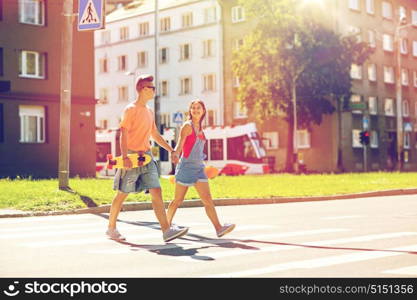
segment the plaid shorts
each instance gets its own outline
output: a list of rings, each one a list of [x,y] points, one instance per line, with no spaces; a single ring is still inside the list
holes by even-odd
[[[127,170],[125,169],[117,169],[114,179],[113,189],[120,191],[124,193],[137,193],[141,192],[145,190],[156,188],[160,188],[159,173],[159,169],[155,161],[152,159],[147,165]],[[151,151],[147,151],[146,154],[151,155]],[[129,151],[129,153],[134,153],[133,151]]]

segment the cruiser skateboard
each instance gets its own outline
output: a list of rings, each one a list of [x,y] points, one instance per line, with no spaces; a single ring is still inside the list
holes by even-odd
[[[136,168],[138,167],[147,165],[152,159],[153,158],[149,155],[141,152],[137,153],[127,154],[128,157],[132,163],[132,168]],[[106,167],[107,169],[120,168],[120,169],[124,168],[123,160],[122,156],[113,157],[110,153],[107,156],[107,162]]]

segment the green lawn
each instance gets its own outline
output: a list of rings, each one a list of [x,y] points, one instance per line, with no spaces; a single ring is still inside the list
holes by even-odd
[[[236,177],[220,176],[210,181],[213,198],[258,198],[281,197],[308,196],[336,195],[362,192],[417,187],[417,173],[351,173],[347,174],[299,175],[283,174],[234,176]],[[87,207],[87,203],[93,202],[97,205],[110,204],[115,193],[112,189],[112,179],[88,179],[70,178],[70,186],[76,193],[71,193],[59,190],[57,180],[30,180],[24,179],[16,180],[0,179],[0,208],[6,208],[24,210],[40,210],[44,211],[73,209]],[[172,199],[175,187],[165,178],[161,178],[164,200],[168,201]],[[139,193],[130,195],[127,200],[129,202],[150,201],[150,194]],[[196,199],[200,198],[192,187],[187,194],[187,199]]]

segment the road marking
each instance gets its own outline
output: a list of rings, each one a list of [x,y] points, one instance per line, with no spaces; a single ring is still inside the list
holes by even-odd
[[[186,246],[189,248],[196,248],[196,246],[202,247],[206,247],[214,244],[218,245],[223,244],[236,242],[240,242],[242,240],[251,240],[265,238],[278,238],[294,236],[314,234],[330,233],[348,231],[348,229],[319,229],[321,230],[298,231],[294,232],[278,233],[264,234],[260,235],[256,235],[237,237],[233,239],[205,239],[197,241],[191,241],[187,240],[187,242],[192,242]],[[115,249],[114,247],[108,249],[92,250],[88,253],[114,254],[119,254],[132,252],[130,248],[121,248]],[[235,250],[228,253],[231,253],[231,255],[235,255]],[[165,249],[163,246],[159,249]],[[177,240],[182,242],[185,240]],[[160,248],[156,248],[153,250],[157,250]],[[184,245],[174,246],[179,247]],[[188,259],[184,258],[185,260],[189,261]],[[186,250],[185,246],[183,250]],[[276,249],[276,246],[273,247]]]
[[[60,229],[83,227],[87,230],[80,230],[72,232],[77,233],[96,232],[104,232],[107,227],[107,220],[104,219],[100,222],[79,223],[69,224],[60,224],[45,226],[35,226],[15,228],[0,229],[0,234],[7,233],[11,233],[16,232],[16,234],[2,235],[1,234],[0,239],[6,238],[16,238],[21,236],[19,232],[23,232],[21,237],[39,236],[56,235],[60,235],[64,232]],[[123,222],[118,222],[117,227],[118,229],[123,230],[135,229],[149,227],[149,226],[141,224],[139,220],[138,222],[132,222],[132,224],[128,224]],[[187,226],[205,226],[207,223],[198,223],[187,223]],[[52,229],[54,230],[47,232],[49,231],[35,232],[42,230],[47,230]],[[156,225],[159,229],[159,225],[155,224],[154,228]],[[95,230],[90,229],[95,227]]]
[[[342,216],[326,217],[320,219],[332,220],[345,219],[361,218],[364,216],[358,215],[349,215],[351,216],[347,215],[349,216]]]
[[[225,251],[212,252],[205,254],[213,258],[219,258],[233,256],[237,255],[254,254],[263,254],[264,252],[268,252],[288,250],[299,249],[305,247],[313,247],[328,246],[348,243],[369,241],[392,238],[408,236],[413,236],[417,235],[417,232],[397,232],[399,233],[378,234],[361,236],[346,238],[327,240],[323,240],[307,242],[291,243],[294,244],[300,244],[298,245],[276,245],[271,247],[261,248],[259,250],[253,249],[238,249],[231,251]],[[173,259],[184,261],[196,261],[190,257],[176,257]],[[200,260],[197,262],[202,262]]]
[[[395,251],[407,252],[412,251],[417,251],[417,245],[411,245],[402,247],[371,251],[349,254],[333,256],[315,259],[311,259],[273,265],[265,268],[261,268],[242,271],[219,274],[214,274],[203,277],[250,277],[258,275],[266,274],[295,269],[311,269],[331,266],[374,259],[396,256],[405,254],[406,253],[394,252]]]
[[[391,274],[404,275],[416,277],[417,275],[417,266],[408,266],[410,267],[406,267],[397,269],[387,270],[382,272],[382,273]]]

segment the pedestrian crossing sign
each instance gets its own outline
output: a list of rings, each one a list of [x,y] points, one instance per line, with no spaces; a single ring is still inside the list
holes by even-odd
[[[183,122],[183,114],[180,112],[175,112],[177,113],[173,113],[173,122],[179,124]]]
[[[93,30],[100,29],[104,28],[105,23],[104,21],[105,17],[104,8],[105,4],[105,0],[79,0],[78,17],[78,31],[89,30]]]

